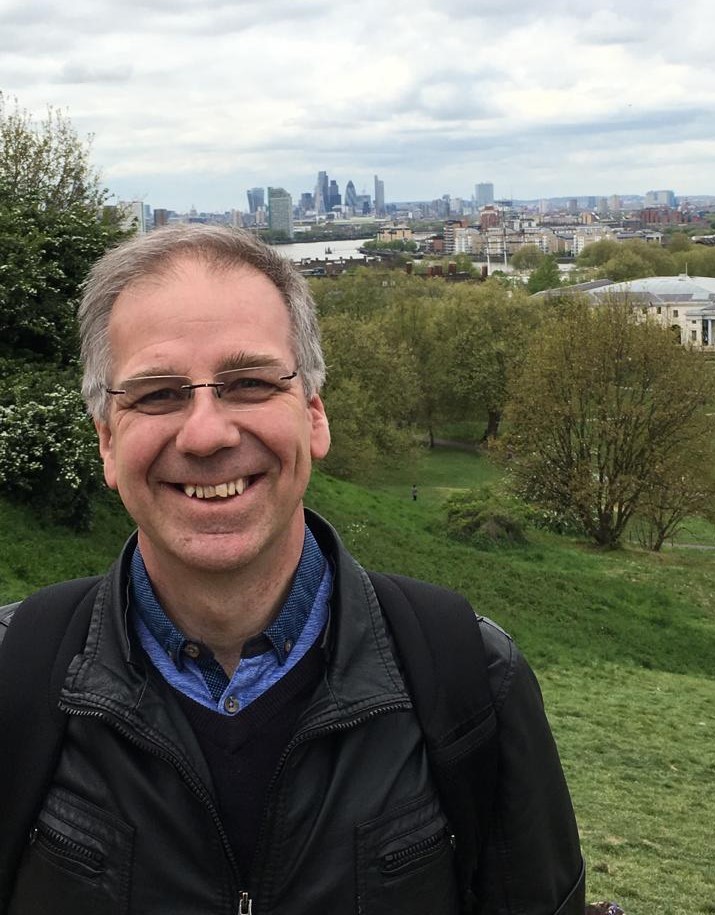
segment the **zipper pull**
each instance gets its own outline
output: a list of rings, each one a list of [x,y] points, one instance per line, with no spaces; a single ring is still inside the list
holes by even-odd
[[[238,915],[252,915],[252,901],[247,892],[241,892],[238,911]]]

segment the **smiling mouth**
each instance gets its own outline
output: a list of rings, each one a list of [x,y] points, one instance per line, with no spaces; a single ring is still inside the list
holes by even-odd
[[[224,482],[217,484],[209,484],[205,485],[197,484],[187,484],[179,485],[178,488],[184,492],[186,496],[199,499],[225,499],[234,496],[241,496],[245,490],[251,486],[257,477],[255,476],[247,476]]]

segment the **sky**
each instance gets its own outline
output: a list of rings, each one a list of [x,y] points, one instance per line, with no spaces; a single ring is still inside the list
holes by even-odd
[[[431,200],[444,194],[471,199],[477,182],[493,182],[497,198],[643,194],[650,190],[671,189],[679,196],[715,194],[715,86],[712,42],[715,4],[709,0],[543,0],[535,5],[513,0],[117,0],[0,0],[0,92],[40,119],[51,105],[67,113],[81,136],[93,135],[92,158],[112,196],[184,212],[194,205],[199,211],[247,210],[247,187],[283,186],[295,197],[314,189],[318,171],[372,195],[374,174],[384,180],[386,201]]]

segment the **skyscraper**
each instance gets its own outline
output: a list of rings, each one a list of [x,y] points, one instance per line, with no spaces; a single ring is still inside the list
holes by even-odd
[[[261,208],[265,207],[264,188],[260,187],[255,187],[247,190],[247,195],[250,214],[254,214]]]
[[[327,209],[331,210],[335,207],[340,207],[342,200],[337,182],[332,178],[329,183],[329,189],[328,193],[329,199],[329,204]]]
[[[315,210],[317,214],[324,214],[330,209],[329,198],[329,184],[327,172],[323,171],[319,171],[315,191]]]
[[[493,183],[478,183],[475,187],[475,194],[476,206],[479,208],[491,205],[494,203],[494,187]]]
[[[356,190],[353,181],[349,180],[346,185],[345,192],[345,206],[354,212],[358,206]]]
[[[385,204],[384,181],[379,179],[377,175],[374,175],[374,207],[376,216],[385,216]]]
[[[293,208],[291,195],[282,187],[278,188],[268,187],[268,211],[269,227],[272,232],[278,232],[282,233],[289,238],[293,238]]]

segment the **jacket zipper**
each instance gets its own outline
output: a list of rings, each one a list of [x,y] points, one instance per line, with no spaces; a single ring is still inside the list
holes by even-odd
[[[192,776],[175,756],[162,748],[158,743],[135,733],[113,715],[104,711],[77,708],[60,700],[59,706],[64,712],[80,717],[87,717],[100,719],[110,724],[118,732],[130,742],[149,753],[171,764],[177,771],[192,791],[207,808],[217,829],[230,865],[234,882],[234,889],[238,897],[237,915],[253,915],[252,900],[247,892],[238,889],[241,883],[237,863],[220,818],[211,798],[203,784]]]
[[[263,865],[266,857],[265,850],[271,817],[271,798],[288,757],[298,746],[310,740],[318,739],[331,734],[350,729],[380,715],[413,709],[413,704],[409,701],[402,702],[378,707],[349,720],[335,722],[314,728],[307,728],[295,735],[283,751],[266,791],[262,819],[255,851],[254,861]],[[256,879],[259,868],[253,865],[251,885],[255,887],[260,886],[261,881]]]
[[[445,828],[438,832],[407,847],[384,855],[382,859],[382,869],[384,873],[396,872],[405,865],[429,856],[443,845],[448,832]]]
[[[104,864],[104,856],[99,852],[89,848],[63,834],[44,823],[38,822],[37,826],[32,830],[30,837],[30,844],[38,843],[59,854],[83,865],[96,873],[100,873]]]

